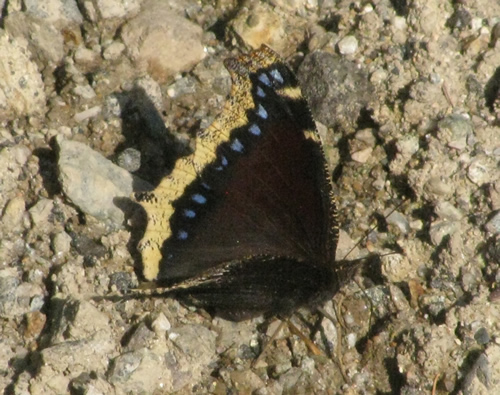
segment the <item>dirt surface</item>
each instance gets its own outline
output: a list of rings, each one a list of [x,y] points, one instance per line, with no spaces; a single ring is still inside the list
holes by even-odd
[[[500,195],[500,3],[487,0],[472,2],[413,1],[335,2],[331,1],[211,2],[146,0],[94,2],[51,0],[44,3],[1,1],[0,58],[0,324],[0,386],[8,394],[239,393],[243,394],[322,393],[384,393],[427,394],[434,393],[479,394],[500,393]],[[130,193],[156,185],[180,156],[190,152],[196,131],[206,128],[222,108],[230,89],[230,78],[222,63],[224,59],[265,43],[281,53],[295,70],[318,124],[335,183],[342,232],[337,259],[351,261],[371,253],[372,259],[364,259],[359,271],[323,309],[332,317],[300,310],[291,321],[321,349],[321,355],[314,355],[303,340],[285,327],[256,360],[280,321],[259,319],[233,324],[170,299],[110,300],[99,298],[135,287],[140,283],[136,247],[141,231]]]

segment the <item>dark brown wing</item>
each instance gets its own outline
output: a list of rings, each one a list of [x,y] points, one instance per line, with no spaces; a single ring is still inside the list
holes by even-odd
[[[307,306],[317,306],[329,299],[337,292],[340,283],[336,274],[329,268],[282,257],[270,257],[258,256],[247,259],[229,262],[209,270],[202,275],[177,284],[170,288],[166,293],[171,293],[190,304],[210,310],[222,317],[234,321],[239,321],[251,318],[262,314],[273,316],[277,315],[285,317],[294,312],[298,307]]]
[[[322,150],[308,106],[301,94],[295,76],[276,54],[266,47],[228,61],[226,65],[233,79],[233,90],[224,111],[207,130],[199,135],[195,152],[190,156],[179,160],[172,174],[165,178],[156,190],[141,197],[142,204],[148,214],[148,226],[141,244],[145,278],[167,284],[199,277],[208,270],[229,262],[252,262],[256,280],[265,266],[282,264],[292,262],[331,268],[335,254],[337,232],[329,178]],[[278,268],[271,277],[286,272],[285,268]],[[239,272],[248,274],[249,269]]]

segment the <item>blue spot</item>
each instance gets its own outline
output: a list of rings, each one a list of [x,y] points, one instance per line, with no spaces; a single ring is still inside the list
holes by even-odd
[[[202,186],[207,190],[211,190],[211,188],[207,183],[203,182],[202,181],[201,186]]]
[[[177,234],[177,238],[180,240],[186,240],[188,237],[188,233],[186,231],[182,230],[180,230]]]
[[[261,82],[267,86],[271,87],[271,82],[268,77],[265,73],[261,73],[258,78]]]
[[[196,215],[195,211],[194,211],[190,209],[186,209],[183,211],[183,215],[187,218],[195,218],[196,216]]]
[[[267,112],[261,104],[259,104],[258,107],[257,114],[260,118],[265,119],[269,118],[268,117],[268,113]]]
[[[191,196],[191,199],[195,202],[199,204],[205,204],[207,200],[206,197],[200,194],[195,194]]]
[[[272,78],[276,81],[281,84],[283,84],[284,80],[282,76],[279,72],[279,71],[275,69],[270,72]]]
[[[257,136],[259,136],[261,133],[261,131],[257,124],[252,124],[249,129],[249,132],[254,135]]]
[[[265,92],[263,90],[259,85],[257,88],[257,90],[256,94],[260,97],[262,98],[266,96]]]
[[[216,171],[221,171],[228,165],[228,161],[226,157],[223,154],[221,157],[221,165],[216,167],[215,168]]]
[[[231,144],[231,148],[232,150],[240,153],[243,152],[244,148],[243,144],[242,144],[236,137]]]

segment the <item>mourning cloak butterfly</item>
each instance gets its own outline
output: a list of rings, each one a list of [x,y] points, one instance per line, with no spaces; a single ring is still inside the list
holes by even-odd
[[[171,174],[165,177],[154,191],[140,194],[136,197],[147,213],[148,225],[139,246],[142,256],[144,278],[153,282],[166,295],[173,294],[191,304],[210,310],[227,319],[238,321],[260,315],[288,315],[301,306],[316,306],[332,297],[340,285],[341,268],[335,261],[338,232],[331,182],[322,148],[310,110],[293,73],[276,53],[266,46],[247,54],[226,60],[225,65],[230,72],[233,84],[230,97],[223,110],[210,127],[197,135],[196,148],[192,154],[179,160]]]

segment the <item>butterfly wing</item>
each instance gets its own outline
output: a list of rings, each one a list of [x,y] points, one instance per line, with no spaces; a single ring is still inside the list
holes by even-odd
[[[141,246],[145,278],[163,284],[184,283],[201,278],[207,272],[230,262],[241,270],[224,292],[229,292],[235,283],[258,281],[259,276],[268,273],[269,279],[278,280],[291,266],[290,262],[282,267],[284,257],[302,267],[305,261],[310,265],[327,266],[334,261],[337,236],[335,214],[326,164],[312,117],[294,75],[275,53],[266,47],[229,61],[225,64],[232,76],[233,84],[231,95],[223,111],[210,127],[198,136],[195,153],[179,160],[171,174],[164,179],[155,191],[139,196],[140,200],[148,215],[148,225]],[[271,265],[277,266],[272,273],[264,268]]]
[[[319,266],[309,262],[302,262],[283,257],[256,256],[250,258],[225,263],[208,270],[201,275],[181,282],[168,289],[166,293],[174,293],[177,298],[184,299],[187,303],[213,311],[221,317],[234,321],[240,321],[262,314],[287,316],[301,306],[316,306],[331,298],[338,289],[339,283],[338,279],[334,272],[323,266]]]

